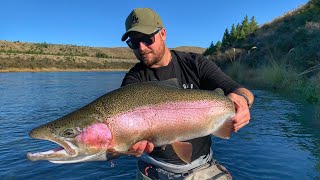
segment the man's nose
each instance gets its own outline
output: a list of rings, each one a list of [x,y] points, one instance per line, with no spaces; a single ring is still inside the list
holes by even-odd
[[[143,42],[139,42],[139,49],[142,50],[148,48]]]

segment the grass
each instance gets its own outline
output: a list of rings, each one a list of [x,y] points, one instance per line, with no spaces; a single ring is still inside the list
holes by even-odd
[[[44,43],[30,43],[15,41],[17,42],[4,41],[0,40],[0,72],[25,71],[45,71],[52,70],[56,71],[75,70],[104,70],[108,69],[112,70],[117,69],[130,69],[134,64],[138,62],[134,54],[130,48],[118,47],[111,48],[103,47],[94,47],[70,45]],[[177,47],[172,49],[200,53],[201,53],[206,49],[198,47],[185,46],[183,47]]]
[[[247,84],[253,87],[256,87],[261,89],[276,90],[279,92],[295,92],[301,94],[304,98],[307,103],[312,103],[316,105],[320,104],[320,72],[316,72],[320,69],[314,68],[312,71],[309,69],[299,72],[295,67],[290,65],[286,55],[282,58],[278,60],[274,59],[273,56],[270,56],[269,61],[263,65],[258,68],[253,69],[249,68],[246,64],[236,61],[230,64],[226,69],[226,73],[239,83],[243,84]],[[317,115],[319,117],[319,111]],[[309,74],[313,74],[312,76]]]
[[[226,69],[226,73],[230,75],[233,79],[242,84],[246,84],[252,87],[256,87],[260,89],[273,90],[280,93],[285,94],[288,98],[297,97],[299,101],[313,105],[314,109],[314,117],[316,120],[320,120],[320,71],[310,78],[306,77],[306,74],[302,75],[299,73],[292,67],[285,64],[279,63],[272,61],[272,63],[262,67],[258,69],[250,69],[245,65],[239,62],[233,63]]]
[[[298,74],[296,69],[291,65],[290,64],[287,58],[288,57],[287,55],[292,51],[290,50],[286,56],[281,58],[278,60],[274,59],[273,56],[270,56],[269,61],[270,62],[265,65],[264,65],[257,69],[257,74],[261,74],[261,78],[260,78],[265,86],[271,87],[274,89],[279,89],[286,90],[295,88],[301,82],[299,78],[299,74]]]
[[[32,55],[28,56],[24,55],[2,55],[0,59],[0,69],[2,72],[15,71],[21,71],[25,70],[30,71],[42,71],[40,70],[46,71],[49,69],[55,70],[54,69],[63,71],[68,70],[72,70],[76,69],[80,70],[111,69],[109,70],[120,69],[129,69],[137,62],[132,60],[128,60],[116,59],[112,60],[104,58],[81,57],[71,56],[64,56],[60,57],[54,56],[46,56]]]

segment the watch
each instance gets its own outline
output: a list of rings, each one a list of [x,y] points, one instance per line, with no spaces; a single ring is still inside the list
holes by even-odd
[[[252,104],[250,104],[250,102],[248,98],[245,94],[241,93],[238,94],[237,92],[237,95],[244,97],[247,102],[248,107],[251,108]]]

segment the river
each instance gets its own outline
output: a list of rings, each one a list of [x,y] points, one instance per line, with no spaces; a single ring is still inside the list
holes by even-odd
[[[38,72],[36,73],[0,73],[0,179],[62,179],[66,180],[83,179],[134,179],[135,175],[136,159],[129,156],[121,157],[113,161],[113,165],[109,162],[91,162],[72,164],[53,164],[46,161],[31,162],[26,159],[26,153],[46,150],[57,147],[54,143],[32,139],[28,136],[28,132],[33,128],[41,124],[51,121],[83,106],[100,96],[119,87],[125,72]],[[256,97],[255,103],[251,110],[251,123],[227,140],[212,137],[215,158],[228,169],[236,180],[261,179],[320,179],[320,120],[314,117],[311,106],[291,101],[278,94],[266,91],[252,89]]]

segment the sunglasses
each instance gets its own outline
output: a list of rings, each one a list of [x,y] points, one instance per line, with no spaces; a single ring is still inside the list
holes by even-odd
[[[147,46],[148,46],[152,45],[155,41],[155,37],[154,37],[159,31],[160,33],[161,28],[158,28],[156,31],[149,35],[143,35],[142,37],[134,39],[128,39],[126,42],[128,46],[132,49],[139,49],[140,47],[140,42]]]

